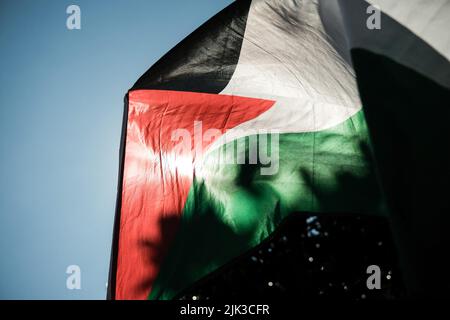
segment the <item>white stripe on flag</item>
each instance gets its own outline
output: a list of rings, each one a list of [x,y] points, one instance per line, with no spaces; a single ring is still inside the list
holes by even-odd
[[[345,121],[361,109],[361,105],[352,68],[336,51],[330,43],[320,20],[317,1],[254,0],[251,5],[238,64],[230,82],[221,94],[235,95],[273,100],[277,101],[270,110],[256,118],[236,127],[214,143],[211,150],[225,142],[245,136],[247,131],[262,130],[276,130],[281,133],[320,131],[337,125]]]

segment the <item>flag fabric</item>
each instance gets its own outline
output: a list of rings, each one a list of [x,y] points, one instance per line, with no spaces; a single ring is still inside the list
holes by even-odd
[[[316,1],[236,1],[184,40],[146,72],[128,93],[126,130],[115,280],[115,299],[170,299],[187,286],[264,240],[288,214],[306,212],[346,212],[383,214],[383,204],[371,164],[370,145],[353,72],[350,65],[338,54],[329,40],[320,19],[318,5]],[[238,161],[238,157],[249,158],[251,141],[256,139],[258,149],[261,141],[267,140],[266,158],[273,155],[271,163],[260,161]],[[194,140],[196,130],[206,133],[209,129],[220,132],[197,144]],[[191,148],[177,148],[182,136],[176,132],[185,133],[192,141]],[[238,145],[244,143],[244,151],[238,151]],[[226,151],[235,148],[235,154]]]
[[[448,184],[450,180],[450,154],[448,150],[450,131],[447,121],[450,117],[450,0],[422,1],[418,0],[334,1],[322,1],[322,12],[329,15],[338,12],[343,16],[340,27],[329,25],[328,29],[340,30],[341,39],[345,38],[346,50],[351,57],[358,81],[358,85],[370,134],[379,177],[388,205],[392,231],[397,247],[405,285],[409,295],[416,297],[449,297],[450,281],[446,275],[450,267],[446,252],[448,252],[450,220],[450,205],[448,199]],[[358,27],[366,22],[368,5],[377,5],[381,10],[381,29],[375,30]]]
[[[265,240],[288,215],[307,213],[349,213],[388,215],[388,210],[375,168],[371,132],[375,139],[387,139],[383,134],[367,126],[365,112],[377,114],[375,98],[370,104],[372,91],[365,88],[364,75],[367,71],[365,59],[375,58],[360,49],[408,60],[401,43],[396,50],[362,32],[356,33],[356,29],[365,29],[368,2],[355,1],[357,9],[353,9],[344,1],[328,1],[240,0],[234,2],[182,41],[143,74],[126,96],[117,207],[109,284],[109,297],[115,299],[170,299],[195,282]],[[443,69],[449,57],[441,54],[433,62],[412,63],[417,72],[431,74],[433,80],[446,85],[448,73]],[[393,42],[406,29],[394,18],[389,18],[388,39]],[[448,50],[448,43],[433,39],[441,50]],[[356,81],[354,66],[363,79],[362,84]],[[419,50],[412,55],[417,58],[423,51]],[[424,31],[419,22],[414,28]],[[364,109],[358,89],[362,90]],[[407,14],[397,19],[409,19]],[[382,132],[382,120],[377,127]]]

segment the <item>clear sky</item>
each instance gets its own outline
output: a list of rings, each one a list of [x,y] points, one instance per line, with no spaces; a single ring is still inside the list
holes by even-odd
[[[1,0],[0,9],[0,299],[105,299],[116,194],[119,148],[124,95],[143,72],[173,46],[232,0],[73,0]],[[81,30],[68,30],[66,26],[66,7],[76,3],[81,9]],[[66,267],[77,264],[81,269],[81,290],[67,290],[66,285]]]

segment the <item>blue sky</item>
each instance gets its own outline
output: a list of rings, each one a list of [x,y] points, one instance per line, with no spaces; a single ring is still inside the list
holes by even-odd
[[[46,0],[1,0],[0,5],[0,267],[0,299],[105,299],[117,183],[118,157],[124,94],[143,72],[166,52],[202,23],[232,1],[228,0],[114,0],[76,1]],[[66,7],[76,3],[81,9],[81,30],[68,30],[66,26]],[[81,290],[67,290],[66,285],[66,267],[77,264],[81,269]]]

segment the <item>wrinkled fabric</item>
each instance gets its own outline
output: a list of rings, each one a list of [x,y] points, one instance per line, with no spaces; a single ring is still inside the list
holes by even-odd
[[[180,291],[265,239],[287,215],[305,212],[349,212],[385,215],[385,205],[374,173],[370,141],[352,67],[328,34],[321,20],[317,1],[253,0],[235,2],[184,40],[144,74],[129,92],[129,97],[121,204],[115,293],[117,299],[171,299]],[[271,174],[262,174],[271,164],[253,163],[241,153],[248,154],[250,141],[260,142],[266,139],[271,140],[266,154],[278,157],[277,170]],[[215,134],[199,144],[194,143],[187,148],[178,148],[181,136],[173,132],[182,128],[189,140],[200,126],[205,131],[216,128]],[[223,151],[235,144],[245,146],[231,155]]]

